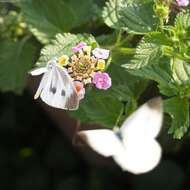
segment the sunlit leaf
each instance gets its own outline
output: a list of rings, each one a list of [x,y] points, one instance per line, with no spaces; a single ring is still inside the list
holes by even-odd
[[[147,35],[143,38],[139,44],[136,49],[136,53],[134,57],[130,62],[130,64],[125,64],[124,67],[130,69],[139,69],[146,66],[153,64],[157,64],[162,56],[163,56],[163,47],[171,45],[171,44],[163,34],[158,32],[154,32]]]
[[[132,33],[137,33],[141,34],[149,32],[155,30],[157,24],[157,20],[154,14],[153,7],[153,1],[148,1],[140,2],[142,1],[121,0],[109,0],[104,8],[103,13],[103,18],[105,23],[110,27],[116,29],[122,29]]]
[[[42,49],[41,52],[40,57],[37,63],[38,66],[42,66],[46,65],[48,61],[52,59],[54,57],[58,57],[63,55],[64,54],[68,55],[69,57],[72,53],[71,48],[81,41],[85,41],[86,42],[90,45],[96,45],[96,42],[93,36],[88,34],[78,34],[76,35],[68,33],[64,33],[66,34],[57,34],[54,40],[53,40]]]

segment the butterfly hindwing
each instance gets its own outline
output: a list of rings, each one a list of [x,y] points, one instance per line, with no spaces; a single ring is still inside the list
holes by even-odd
[[[156,138],[159,133],[161,129],[163,117],[162,102],[161,98],[157,97],[159,98],[154,98],[150,100],[144,104],[136,111],[126,119],[126,120],[122,125],[120,129],[124,137],[129,138],[135,139],[142,138],[152,138],[150,139]]]
[[[131,142],[130,141],[126,143],[125,144],[125,149],[118,154],[113,156],[113,158],[116,162],[124,171],[128,171],[133,173],[136,174],[146,173],[146,172],[150,171],[156,167],[160,161],[161,157],[162,150],[159,144],[156,140],[152,140],[138,141],[138,138],[136,144],[135,141]]]

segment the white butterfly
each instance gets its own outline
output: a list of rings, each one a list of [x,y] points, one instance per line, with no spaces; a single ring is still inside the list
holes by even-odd
[[[40,84],[34,97],[34,99],[36,99],[40,96],[43,101],[47,104],[53,107],[63,109],[74,110],[78,109],[79,105],[79,97],[73,82],[66,69],[60,65],[57,61],[57,58],[55,58],[48,62],[48,63],[46,67],[38,68],[30,72],[31,75],[39,75],[44,73],[44,74],[41,80]]]
[[[121,127],[114,131],[107,129],[92,130],[82,131],[78,133],[95,151],[104,156],[108,157],[112,156],[115,161],[123,170],[131,172],[135,174],[139,174],[147,172],[151,170],[156,167],[160,160],[162,151],[160,145],[155,139],[160,131],[162,123],[163,114],[162,107],[162,102],[161,98],[154,98],[143,105],[126,120]]]

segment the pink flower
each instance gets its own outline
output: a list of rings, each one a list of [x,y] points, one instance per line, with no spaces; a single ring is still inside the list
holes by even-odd
[[[82,83],[78,81],[74,81],[74,85],[76,89],[79,99],[80,100],[84,98],[85,93],[85,89],[83,83]]]
[[[95,57],[99,59],[107,59],[109,56],[109,50],[99,48],[95,48],[92,52]]]
[[[185,7],[189,5],[189,0],[176,0],[176,2],[178,6],[182,6]]]
[[[81,49],[87,45],[85,42],[81,42],[74,47],[72,47],[72,51],[75,53],[76,53],[81,50]]]
[[[96,88],[101,89],[107,90],[107,89],[111,87],[112,83],[111,79],[108,74],[108,73],[97,72],[93,75],[93,79],[92,83],[94,83],[96,87]]]

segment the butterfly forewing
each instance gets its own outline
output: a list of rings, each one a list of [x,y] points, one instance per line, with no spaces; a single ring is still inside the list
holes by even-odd
[[[124,147],[119,139],[112,130],[104,129],[100,129],[102,130],[91,130],[83,131],[79,132],[79,136],[89,144],[92,149],[93,149],[100,154],[106,157],[116,155],[122,150],[122,152]]]
[[[38,68],[36,70],[36,68],[31,70],[29,73],[33,76],[41,75],[42,74],[47,72],[48,71],[46,67],[42,67]]]
[[[156,138],[156,137],[159,133],[162,125],[163,113],[162,106],[162,102],[161,98],[156,98],[152,99],[143,105],[128,118],[123,124],[120,130],[124,137],[125,138],[131,139],[148,138],[152,138],[150,139]]]
[[[52,71],[46,71],[48,72],[44,73],[44,75],[43,75],[38,88],[34,96],[34,99],[37,99],[41,94],[45,88],[48,84],[49,80],[50,81],[52,73]]]

